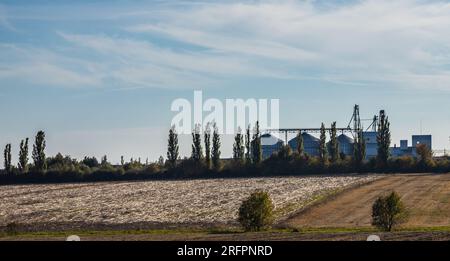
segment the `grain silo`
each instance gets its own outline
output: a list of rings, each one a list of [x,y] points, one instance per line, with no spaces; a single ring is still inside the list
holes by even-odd
[[[266,159],[270,157],[273,153],[277,152],[283,147],[284,143],[282,140],[268,133],[266,134],[261,135],[261,141],[262,153],[263,159]]]
[[[319,139],[305,132],[301,134],[303,138],[304,149],[305,153],[306,153],[311,156],[318,156],[319,154],[319,143],[320,143]],[[297,137],[292,138],[288,143],[291,148],[293,151],[297,151]]]

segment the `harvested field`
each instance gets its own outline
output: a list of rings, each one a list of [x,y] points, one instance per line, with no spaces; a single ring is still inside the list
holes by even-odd
[[[353,185],[365,183],[380,178],[376,175],[360,176],[325,176],[295,177],[223,179],[214,179],[179,181],[154,181],[65,184],[23,185],[0,186],[0,227],[12,223],[35,230],[80,229],[78,228],[92,229],[110,226],[118,226],[125,229],[128,224],[138,224],[141,228],[155,223],[159,228],[162,224],[187,224],[216,225],[221,224],[232,225],[236,223],[237,211],[240,201],[256,189],[261,189],[269,191],[275,204],[278,219],[292,213],[321,195],[348,187]]]
[[[314,227],[318,228],[325,227],[353,228],[358,227],[371,227],[371,207],[376,198],[384,193],[394,190],[399,193],[409,213],[409,217],[407,222],[402,226],[407,228],[422,227],[443,227],[450,226],[450,174],[414,174],[406,175],[390,175],[366,185],[351,189],[340,194],[336,197],[308,209],[288,220],[286,224],[292,227]]]

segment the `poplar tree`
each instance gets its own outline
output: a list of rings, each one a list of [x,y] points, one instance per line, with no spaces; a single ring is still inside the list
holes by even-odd
[[[202,145],[201,144],[200,126],[197,123],[192,134],[193,141],[192,148],[192,152],[191,156],[194,161],[196,162],[200,162],[203,157]]]
[[[364,160],[366,155],[366,149],[365,142],[362,131],[358,131],[357,135],[356,133],[356,138],[354,142],[353,159],[354,163],[356,168],[359,168]]]
[[[101,159],[101,165],[104,166],[108,165],[107,155],[104,155]]]
[[[388,160],[390,153],[389,149],[391,140],[390,128],[390,124],[384,110],[381,110],[379,114],[379,120],[377,138],[377,143],[378,147],[377,152],[377,163],[379,167],[384,168],[387,166]]]
[[[304,144],[303,137],[301,133],[301,131],[299,131],[297,135],[297,154],[298,152],[299,156],[303,156],[304,154]]]
[[[34,165],[37,171],[45,171],[47,166],[46,167],[46,163],[45,146],[46,148],[45,133],[42,131],[38,131],[38,132],[35,138],[35,142],[33,146],[32,159],[33,157]]]
[[[204,134],[205,155],[205,162],[208,169],[212,168],[211,167],[211,134],[210,123],[207,123]]]
[[[261,137],[259,127],[259,123],[257,120],[254,130],[254,132],[252,140],[252,146],[251,144],[252,150],[252,159],[253,163],[258,164],[262,161],[262,156]]]
[[[220,160],[221,150],[220,152],[221,143],[218,129],[215,122],[214,122],[213,127],[212,146],[212,151],[211,155],[212,159],[212,162],[214,169],[219,170],[221,166],[220,165]]]
[[[11,172],[12,168],[11,161],[11,144],[7,144],[5,147],[4,152],[4,168],[7,173]]]
[[[28,171],[28,159],[29,161],[28,154],[28,144],[29,138],[24,139],[26,140],[21,140],[20,146],[19,157],[18,167],[21,172],[24,173]]]
[[[173,125],[169,131],[168,145],[167,156],[168,162],[171,168],[176,166],[176,162],[178,158],[179,154],[178,135],[175,128],[175,125]]]
[[[244,161],[244,157],[245,151],[243,137],[241,128],[239,127],[235,136],[233,147],[233,159],[238,162],[242,163]]]
[[[245,152],[245,159],[246,163],[251,163],[251,149],[250,132],[250,126],[249,124],[246,130],[245,143],[246,154]]]
[[[330,154],[331,162],[333,162],[333,163],[337,161],[339,157],[339,146],[337,138],[336,122],[334,122],[331,124],[330,137]]]
[[[326,144],[326,138],[325,127],[323,123],[321,125],[320,132],[319,151],[319,158],[322,164],[326,164],[328,162],[328,158]]]

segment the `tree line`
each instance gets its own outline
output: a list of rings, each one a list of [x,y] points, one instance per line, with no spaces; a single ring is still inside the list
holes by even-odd
[[[46,143],[44,130],[36,133],[31,153],[32,163],[29,159],[29,138],[24,138],[20,143],[17,167],[12,165],[11,144],[6,144],[4,151],[4,169],[0,171],[0,184],[27,182],[59,182],[115,180],[223,177],[298,175],[329,173],[406,172],[450,172],[450,163],[447,158],[433,159],[431,150],[424,145],[419,145],[416,149],[418,157],[405,156],[392,158],[389,149],[391,140],[390,123],[384,111],[380,111],[377,136],[378,153],[376,158],[366,159],[366,146],[362,131],[355,134],[353,153],[350,157],[339,151],[339,143],[337,137],[336,122],[332,123],[328,134],[331,140],[327,143],[327,132],[324,124],[321,123],[318,152],[318,156],[309,155],[305,152],[303,137],[300,132],[296,135],[297,146],[294,151],[287,143],[268,158],[263,160],[260,127],[257,121],[252,128],[249,124],[245,130],[239,128],[235,134],[231,159],[221,159],[221,140],[216,123],[208,123],[202,133],[200,125],[196,125],[192,133],[191,156],[182,158],[179,153],[179,144],[177,131],[173,125],[170,129],[168,135],[166,159],[161,156],[156,162],[143,161],[139,158],[126,161],[122,155],[119,166],[109,163],[106,155],[99,160],[94,157],[85,156],[81,161],[59,153],[53,157],[47,157],[45,153]]]

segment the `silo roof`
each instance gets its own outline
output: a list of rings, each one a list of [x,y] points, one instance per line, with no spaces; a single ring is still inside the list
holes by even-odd
[[[344,134],[342,134],[337,137],[338,141],[338,142],[343,143],[350,143],[348,144],[354,143],[354,140],[350,137]]]
[[[284,142],[280,139],[268,133],[261,135],[261,145],[266,146],[274,145],[280,142],[282,143]]]
[[[302,133],[303,141],[306,142],[319,142],[319,139],[313,136],[312,135],[305,132]],[[293,138],[287,143],[292,144],[297,144],[297,136]]]

